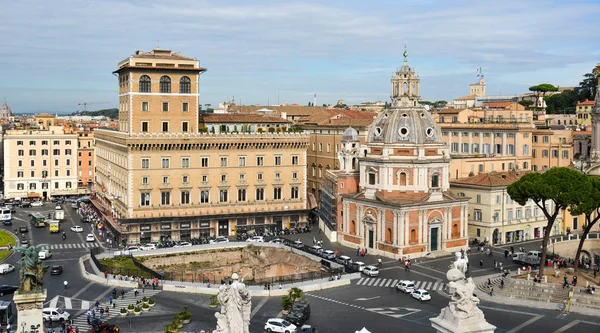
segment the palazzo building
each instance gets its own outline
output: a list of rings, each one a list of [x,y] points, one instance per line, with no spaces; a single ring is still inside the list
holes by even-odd
[[[92,201],[102,213],[111,232],[121,236],[121,242],[140,243],[169,239],[176,240],[214,236],[233,236],[239,231],[254,229],[282,229],[307,222],[306,163],[307,134],[280,130],[264,131],[261,127],[266,118],[254,121],[239,115],[235,120],[208,116],[201,120],[198,110],[200,75],[206,71],[196,59],[186,57],[168,50],[155,49],[145,53],[140,51],[120,62],[115,74],[119,76],[119,131],[100,129],[94,131],[96,154],[95,196]]]
[[[442,133],[429,112],[419,104],[419,79],[413,69],[408,65],[405,52],[404,64],[396,72],[392,79],[391,108],[381,111],[370,126],[365,144],[359,146],[356,135],[344,135],[344,147],[340,154],[341,172],[349,173],[357,172],[359,192],[343,194],[340,210],[341,223],[337,223],[338,241],[348,246],[369,248],[369,252],[394,257],[410,255],[414,257],[440,250],[453,251],[463,248],[467,245],[467,212],[468,198],[453,195],[449,190],[450,149],[443,139]]]

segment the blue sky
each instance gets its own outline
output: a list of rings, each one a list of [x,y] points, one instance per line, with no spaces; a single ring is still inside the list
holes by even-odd
[[[0,13],[0,98],[6,97],[14,112],[58,111],[73,112],[79,109],[78,102],[98,103],[87,107],[93,109],[117,107],[117,79],[111,73],[120,61],[140,49],[148,52],[157,45],[198,59],[209,70],[201,78],[201,103],[214,105],[232,96],[244,104],[264,104],[281,102],[306,104],[317,93],[317,104],[333,103],[342,98],[349,104],[389,99],[389,81],[395,68],[401,66],[404,44],[408,46],[409,62],[421,77],[421,96],[428,100],[448,100],[468,94],[468,84],[476,81],[476,68],[481,66],[486,77],[488,94],[512,94],[524,92],[531,85],[547,82],[562,86],[573,86],[600,61],[600,44],[596,35],[600,29],[600,6],[598,1],[459,1],[408,0],[334,1],[206,1],[198,0],[160,1],[146,0],[50,1],[3,1]]]

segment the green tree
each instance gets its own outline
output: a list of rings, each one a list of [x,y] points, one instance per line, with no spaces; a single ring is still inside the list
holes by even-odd
[[[575,203],[576,194],[580,187],[585,181],[585,175],[577,171],[568,168],[560,167],[550,169],[543,173],[530,173],[523,176],[517,181],[507,187],[507,192],[514,201],[523,206],[531,199],[541,210],[547,219],[547,223],[543,239],[541,261],[539,271],[540,276],[543,276],[546,259],[547,249],[550,233],[557,217],[562,209],[564,209]]]
[[[587,73],[583,75],[584,79],[580,82],[578,87],[574,88],[579,97],[579,101],[583,101],[587,99],[592,101],[595,97],[597,88],[598,80],[598,73]]]
[[[536,98],[536,102],[538,100],[541,94],[542,100],[544,100],[545,96],[548,92],[551,92],[558,91],[558,87],[548,83],[543,83],[541,84],[529,87],[529,90],[535,93]]]
[[[546,109],[549,114],[559,114],[557,113],[566,114],[575,114],[576,106],[579,99],[578,94],[573,90],[565,90],[559,94],[555,94],[544,98],[545,100],[547,108]]]
[[[445,107],[448,103],[449,102],[442,100],[440,100],[435,102],[434,101],[433,106],[436,108],[441,108]]]
[[[344,102],[344,104],[337,104],[333,107],[336,108],[347,108],[347,106]]]
[[[534,102],[530,100],[522,100],[518,102],[520,104],[526,108],[530,107]]]
[[[600,219],[600,178],[589,176],[586,175],[585,181],[581,186],[574,199],[575,203],[571,204],[569,210],[573,216],[585,214],[585,219],[586,221],[583,232],[580,239],[575,258],[576,265],[578,265],[583,246],[587,236],[592,228]]]

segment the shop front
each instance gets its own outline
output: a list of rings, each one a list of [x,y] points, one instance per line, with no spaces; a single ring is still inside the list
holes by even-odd
[[[191,236],[191,223],[189,222],[182,222],[179,224],[180,234],[179,239],[182,241],[190,241],[192,237]]]
[[[151,242],[152,240],[151,224],[142,224],[144,225],[140,225],[140,243],[143,244],[147,244]]]
[[[161,223],[160,226],[160,240],[161,242],[168,241],[172,240],[171,223]]]
[[[218,222],[218,236],[223,236],[228,237],[229,235],[229,220],[227,219],[219,219]]]

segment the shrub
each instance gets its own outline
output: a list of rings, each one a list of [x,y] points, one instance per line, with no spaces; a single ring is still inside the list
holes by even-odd
[[[142,308],[147,309],[151,307],[146,303],[145,302],[142,306]]]
[[[141,308],[136,306],[134,309],[134,312],[140,312],[141,310]]]
[[[128,305],[128,309],[131,310],[133,310],[135,308],[133,304],[129,304],[131,305]]]
[[[127,313],[127,310],[125,308],[121,308],[120,313]]]
[[[148,304],[155,304],[155,301],[153,299],[149,299]]]
[[[290,297],[286,295],[282,297],[281,305],[283,309],[284,310],[288,310],[292,307],[294,303]]]

